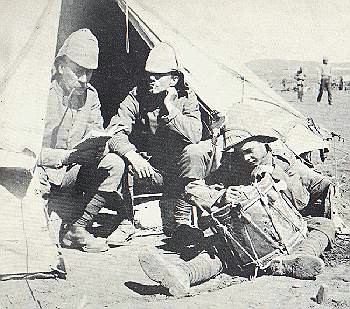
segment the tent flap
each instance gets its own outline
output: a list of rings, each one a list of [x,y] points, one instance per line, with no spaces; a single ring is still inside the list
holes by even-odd
[[[19,153],[28,150],[37,155],[41,147],[47,99],[50,86],[51,68],[55,54],[56,43],[61,1],[53,0],[38,0],[34,2],[23,0],[16,1],[16,5],[13,5],[13,1],[5,0],[5,9],[7,20],[2,21],[2,28],[6,29],[6,33],[0,32],[1,37],[10,36],[11,38],[4,47],[6,51],[6,60],[0,57],[0,61],[3,65],[0,69],[0,148]],[[22,21],[14,24],[13,20]]]
[[[226,26],[222,23],[226,18],[219,18],[208,21],[208,12],[210,8],[199,10],[200,1],[195,4],[198,8],[193,19],[193,11],[184,9],[189,5],[187,1],[167,2],[156,0],[118,0],[118,4],[124,12],[128,11],[128,17],[134,27],[150,47],[160,41],[166,41],[173,45],[177,52],[178,58],[184,69],[185,78],[204,103],[212,109],[231,115],[230,120],[235,122],[234,114],[239,115],[244,113],[244,117],[252,117],[252,115],[260,115],[254,117],[255,121],[265,126],[267,122],[277,132],[282,132],[283,138],[289,147],[297,153],[326,148],[327,144],[317,135],[308,129],[307,118],[291,106],[244,65],[239,57],[239,41],[234,40],[235,33],[218,33],[218,29]],[[235,3],[222,0],[216,3],[217,8],[226,6],[227,12],[234,8]],[[296,139],[291,136],[292,132],[299,134]]]
[[[10,0],[2,0],[1,5],[1,23],[0,36],[2,43],[0,58],[0,203],[0,261],[0,280],[16,279],[30,276],[55,277],[65,273],[61,258],[54,240],[51,235],[49,221],[44,211],[44,202],[34,188],[36,182],[32,176],[36,162],[36,158],[41,148],[47,100],[50,86],[51,68],[55,53],[61,2],[60,0],[39,0],[33,1],[19,0],[15,3]]]
[[[51,277],[64,277],[65,271],[64,264],[57,247],[51,231],[48,219],[44,212],[43,202],[39,194],[33,192],[29,189],[30,192],[25,192],[25,197],[18,196],[18,184],[10,185],[8,180],[7,184],[0,185],[0,202],[4,207],[0,207],[0,217],[6,219],[1,221],[0,228],[0,233],[1,237],[0,242],[1,253],[0,274],[0,280],[5,280],[30,276]],[[13,178],[18,177],[18,181],[23,181],[23,178],[30,178],[30,174],[24,175],[24,171],[15,171],[10,175],[6,175]]]

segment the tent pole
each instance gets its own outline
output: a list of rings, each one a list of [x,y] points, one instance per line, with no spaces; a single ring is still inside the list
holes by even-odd
[[[246,77],[242,76],[242,96],[241,101],[242,105],[244,103],[245,89],[245,78]]]
[[[128,55],[129,53],[130,48],[129,39],[129,7],[127,1],[125,1],[125,12],[126,28],[126,34],[125,32],[126,38],[125,36],[126,42],[126,51]]]

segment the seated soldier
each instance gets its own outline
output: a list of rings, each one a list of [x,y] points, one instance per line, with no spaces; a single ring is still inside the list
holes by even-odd
[[[184,186],[190,181],[204,177],[206,163],[209,159],[210,145],[199,143],[202,137],[202,126],[198,100],[195,94],[184,81],[184,76],[180,68],[174,48],[166,43],[159,43],[150,52],[145,65],[146,77],[138,86],[131,90],[129,94],[120,105],[116,115],[112,118],[107,130],[111,129],[116,133],[109,142],[109,150],[120,156],[120,164],[130,164],[137,180],[163,186],[163,198],[177,198],[184,190]],[[168,219],[163,218],[163,227],[164,233],[170,236],[172,229],[171,220],[175,220],[175,224],[189,224],[191,206],[178,204],[175,217]],[[119,236],[115,234],[108,238],[108,244],[115,244],[119,242]],[[125,234],[132,223],[124,221]],[[121,182],[122,174],[117,182]]]
[[[226,133],[226,144],[218,173],[214,173],[204,180],[197,180],[187,185],[186,190],[189,200],[203,211],[213,213],[214,209],[222,209],[227,206],[233,212],[241,200],[247,200],[246,192],[262,185],[267,178],[271,180],[276,190],[277,195],[267,196],[265,203],[273,203],[277,196],[289,207],[285,209],[294,209],[295,214],[299,216],[300,223],[305,226],[305,235],[282,253],[277,253],[267,266],[270,273],[274,275],[284,275],[302,279],[310,279],[321,273],[324,267],[324,263],[319,257],[322,253],[332,242],[335,236],[335,229],[331,220],[317,217],[303,219],[295,208],[297,206],[295,202],[304,200],[299,195],[302,184],[300,180],[291,182],[290,178],[274,160],[269,144],[278,139],[271,133],[265,134],[248,132],[243,130],[232,130]],[[168,262],[155,252],[147,251],[140,253],[139,260],[142,268],[149,278],[168,288],[170,293],[175,296],[181,296],[187,293],[191,285],[202,282],[214,277],[224,271],[232,273],[238,260],[238,254],[231,256],[227,255],[222,244],[223,238],[214,238],[214,242],[198,255],[189,261],[183,261],[176,265]],[[295,230],[285,224],[284,230],[289,229],[293,234]],[[245,164],[237,165],[237,156]],[[274,208],[283,204],[273,204]],[[306,224],[308,232],[306,237]],[[245,219],[242,212],[241,218]],[[260,200],[264,200],[263,195]]]
[[[261,161],[271,162],[272,166],[277,166],[283,170],[288,176],[288,181],[292,189],[292,196],[294,204],[303,216],[330,217],[330,207],[327,202],[327,198],[331,183],[329,178],[313,170],[303,163],[285,146],[279,142],[271,145],[266,145],[266,149],[261,155]],[[242,184],[250,183],[252,179],[252,174],[256,173],[254,164],[249,164],[250,159],[249,155],[243,156],[239,154],[237,155],[233,154],[231,159],[232,171],[230,178],[233,186],[235,183]],[[226,143],[229,143],[233,132],[228,126],[226,134]],[[213,176],[222,174],[222,167]]]
[[[93,72],[98,66],[99,47],[97,39],[89,29],[80,29],[69,36],[60,49],[55,60],[52,81],[48,99],[47,110],[41,155],[37,163],[37,171],[39,175],[42,195],[49,197],[49,203],[56,197],[60,203],[58,211],[62,212],[64,224],[69,224],[61,233],[61,241],[67,247],[80,249],[87,252],[99,252],[108,250],[106,239],[96,238],[85,229],[91,225],[94,217],[102,207],[117,203],[121,205],[117,181],[123,173],[123,166],[118,165],[120,159],[116,154],[110,153],[104,154],[106,141],[102,143],[79,144],[94,130],[103,131],[103,120],[100,109],[100,103],[97,92],[89,82]],[[82,206],[82,210],[75,219],[73,213],[77,214],[79,206]],[[121,207],[120,211],[124,217],[126,211]],[[67,209],[67,205],[74,203],[73,207]]]

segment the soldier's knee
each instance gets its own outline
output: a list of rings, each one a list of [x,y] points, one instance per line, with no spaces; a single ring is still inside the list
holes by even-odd
[[[197,144],[191,144],[186,146],[183,151],[183,157],[187,159],[192,162],[195,161],[202,161],[205,156],[209,151],[209,147],[205,144],[204,143],[201,143]]]
[[[125,167],[126,165],[124,160],[118,155],[114,153],[107,153],[103,158],[100,163],[99,166],[99,168],[103,168],[108,170],[111,171],[115,171],[119,172],[124,173]]]
[[[187,145],[184,149],[183,152],[183,156],[186,157],[190,157],[188,158],[198,156],[198,148],[196,144],[189,144],[191,145]]]
[[[327,218],[321,217],[316,217],[311,219],[308,222],[308,228],[311,230],[317,230],[323,232],[329,239],[332,242],[335,236],[336,229],[334,224],[333,221]]]
[[[322,178],[323,187],[328,189],[330,186],[331,184],[332,186],[332,182],[329,177],[324,176],[323,180]]]

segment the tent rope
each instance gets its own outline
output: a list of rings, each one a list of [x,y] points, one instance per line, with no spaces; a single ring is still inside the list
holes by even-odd
[[[242,78],[242,93],[241,102],[243,105],[245,94],[245,81],[246,81],[244,76],[240,77]]]
[[[23,199],[22,198],[20,203],[21,207],[21,213],[22,225],[22,229],[24,234],[26,249],[26,273],[29,274],[29,250],[28,237],[25,226],[24,219],[23,203]],[[36,307],[38,307],[39,309],[43,309],[42,308],[40,301],[35,297],[34,292],[32,289],[26,276],[25,275],[24,279],[29,290],[30,294],[32,298],[35,303]]]
[[[130,50],[129,33],[129,6],[126,0],[125,2],[125,13],[126,27],[126,31],[125,35],[126,43],[125,41],[126,47],[126,51],[128,55]]]

